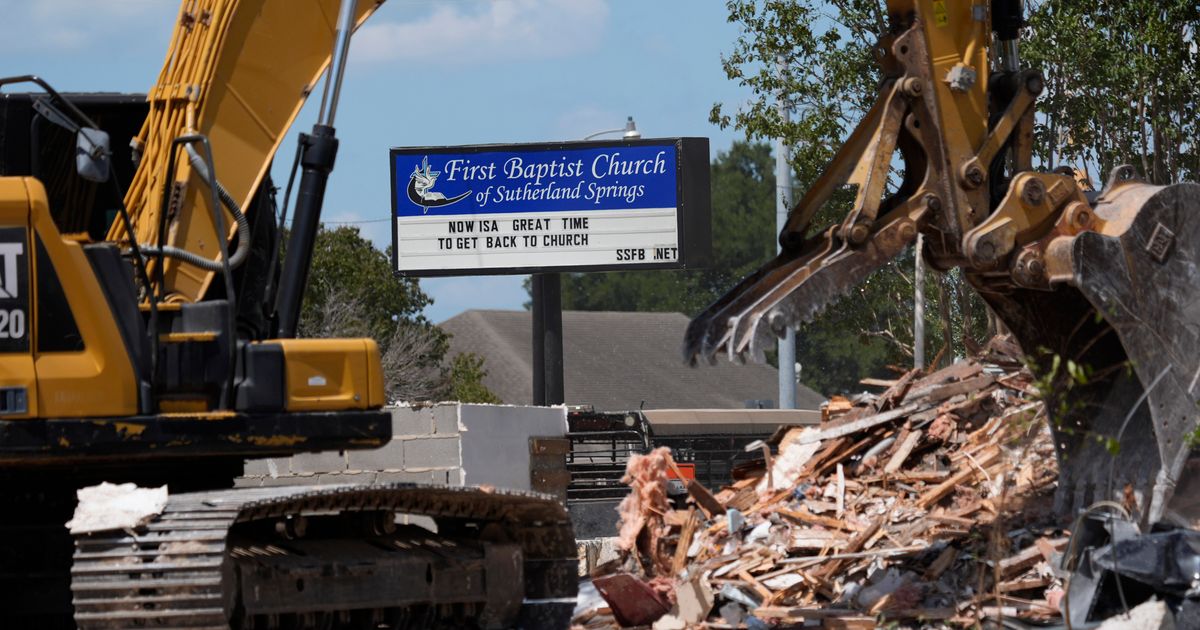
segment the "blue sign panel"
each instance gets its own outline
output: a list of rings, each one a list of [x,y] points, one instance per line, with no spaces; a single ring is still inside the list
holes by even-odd
[[[419,216],[482,213],[520,213],[676,207],[676,146],[671,143],[664,145],[629,146],[571,149],[556,151],[497,151],[449,154],[396,154],[392,156],[395,181],[397,216]]]
[[[616,142],[394,149],[390,153],[393,197],[394,255],[398,272],[417,275],[516,273],[554,269],[602,269],[634,266],[663,268],[688,266],[681,251],[685,205],[706,224],[690,231],[707,239],[708,195],[707,140],[691,138]],[[697,252],[707,256],[708,245],[704,243]],[[688,171],[703,171],[692,178]],[[699,158],[704,168],[694,167]]]

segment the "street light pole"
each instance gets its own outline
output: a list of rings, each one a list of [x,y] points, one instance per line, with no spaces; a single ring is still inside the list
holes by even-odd
[[[555,272],[531,275],[532,306],[533,404],[541,406],[559,405],[565,402],[561,290],[561,275]],[[629,115],[624,127],[591,134],[582,139],[587,140],[610,133],[621,133],[624,139],[640,139],[642,134],[637,130],[633,117]]]
[[[778,341],[778,409],[796,409],[796,393],[797,385],[795,329],[787,327],[784,337]],[[777,225],[776,234],[781,233],[787,222],[790,202],[791,182],[791,170],[789,158],[789,149],[782,135],[776,141],[776,213]],[[777,105],[782,122],[786,126],[790,121],[790,112],[783,89],[777,93]],[[781,58],[777,58],[777,66],[782,79],[786,64]],[[782,249],[777,242],[777,251]]]

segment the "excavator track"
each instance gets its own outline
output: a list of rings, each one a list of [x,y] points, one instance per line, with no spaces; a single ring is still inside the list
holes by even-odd
[[[388,628],[551,628],[568,626],[576,595],[576,562],[573,535],[565,510],[547,496],[514,492],[395,484],[375,486],[307,486],[239,489],[189,493],[170,497],[165,510],[138,531],[112,531],[76,537],[71,582],[76,623],[81,630],[119,628],[314,628],[337,627]],[[437,523],[438,534],[412,525],[395,526],[396,515],[429,517]]]

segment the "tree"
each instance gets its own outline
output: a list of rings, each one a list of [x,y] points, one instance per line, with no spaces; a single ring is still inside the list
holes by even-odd
[[[598,310],[680,312],[695,315],[744,275],[772,256],[774,249],[774,216],[772,208],[774,193],[773,164],[769,147],[763,144],[735,142],[728,151],[719,153],[711,168],[713,223],[712,263],[707,269],[670,271],[626,271],[586,274],[564,274],[562,286],[563,307],[572,310]]]
[[[482,382],[487,373],[483,366],[484,359],[474,353],[458,353],[453,358],[450,364],[449,399],[466,402],[501,404],[503,401],[486,387]]]
[[[597,275],[570,274],[564,281],[564,307],[589,310],[676,310],[693,315],[735,284],[739,278],[769,260],[775,251],[775,184],[769,147],[753,141],[783,137],[790,145],[797,194],[812,184],[874,100],[879,73],[872,55],[876,38],[887,26],[886,8],[876,0],[836,0],[826,3],[809,0],[729,0],[729,21],[740,24],[743,32],[722,62],[726,74],[756,96],[735,110],[715,104],[709,119],[723,128],[732,126],[746,133],[746,142],[736,142],[727,153],[720,153],[712,165],[714,262],[709,270],[686,272],[626,272]],[[861,377],[891,375],[890,365],[910,365],[913,353],[912,308],[914,258],[911,250],[873,275],[811,323],[802,325],[797,336],[797,354],[803,382],[827,394],[857,391]],[[939,275],[927,274],[927,330],[950,330],[949,336],[932,334],[927,338],[926,357],[964,355],[982,330],[986,308],[958,274]],[[843,191],[815,216],[814,231],[841,219],[849,208],[850,196]],[[776,107],[778,93],[784,93],[794,116],[785,125]]]
[[[1112,168],[1128,162],[1153,183],[1164,184],[1200,178],[1200,61],[1197,38],[1200,25],[1200,6],[1193,0],[1103,0],[1083,3],[1066,0],[1039,0],[1027,2],[1030,9],[1022,52],[1027,64],[1044,72],[1046,89],[1039,100],[1036,151],[1043,167],[1068,165],[1104,179]]]
[[[627,271],[598,274],[563,274],[563,304],[565,309],[678,312],[694,316],[735,284],[740,278],[775,256],[774,164],[770,149],[765,143],[735,142],[728,151],[719,152],[711,167],[713,226],[713,262],[707,269],[679,271]],[[858,380],[866,376],[889,376],[888,364],[905,362],[911,355],[911,334],[900,333],[898,340],[885,333],[911,317],[911,280],[899,272],[874,275],[862,288],[856,288],[848,299],[832,306],[830,315],[804,327],[798,336],[798,361],[802,364],[801,379],[808,385],[827,394],[850,392],[859,388]],[[898,264],[912,266],[911,255]]]
[[[432,300],[422,292],[416,279],[396,277],[392,272],[389,255],[375,248],[351,225],[330,229],[323,226],[316,237],[311,270],[298,328],[301,337],[371,337],[379,344],[388,399],[405,401],[451,399],[466,402],[495,402],[497,398],[482,384],[483,358],[459,355],[449,362],[444,361],[448,346],[447,335],[420,314]]]

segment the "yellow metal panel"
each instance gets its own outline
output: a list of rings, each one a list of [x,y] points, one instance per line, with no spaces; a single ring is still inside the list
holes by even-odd
[[[34,360],[38,383],[38,415],[44,418],[122,416],[135,415],[138,411],[137,384],[130,357],[105,296],[79,242],[61,237],[49,212],[45,189],[37,179],[23,178],[29,200],[31,225],[40,236],[57,274],[85,344],[85,350],[78,352],[35,353]]]
[[[24,352],[0,353],[0,387],[25,387],[27,394],[27,413],[6,415],[3,419],[16,419],[38,417],[38,403],[36,373],[34,367],[31,342],[30,351]],[[0,227],[29,227],[29,204],[28,193],[22,179],[15,177],[0,177]],[[27,264],[31,251],[28,236],[20,262]],[[27,330],[32,328],[33,312],[25,313]],[[29,291],[33,290],[32,276],[29,283]]]
[[[170,139],[186,132],[193,117],[195,129],[209,137],[213,150],[217,178],[245,209],[287,131],[328,65],[335,35],[340,0],[201,0],[183,3],[178,26],[157,85],[150,91],[151,113],[139,137],[145,146],[145,155],[125,200],[134,217],[140,242],[155,242]],[[220,258],[208,189],[190,172],[185,159],[178,160],[177,180],[187,181],[180,213],[169,229],[167,243],[215,260]],[[165,263],[167,291],[191,302],[202,298],[214,274],[171,258]],[[383,0],[357,0],[357,24],[366,20]],[[110,233],[110,240],[124,240],[124,228],[117,222]],[[226,214],[227,240],[236,230],[231,216]]]
[[[382,393],[374,391],[382,380],[378,349],[374,341],[369,339],[286,339],[263,342],[280,345],[284,353],[287,392],[285,406],[288,411],[324,411],[346,409],[364,409],[382,406]]]
[[[918,0],[918,14],[926,19],[924,26],[932,68],[931,73],[941,111],[941,124],[946,135],[951,164],[957,165],[972,157],[986,136],[988,115],[986,92],[989,74],[987,51],[990,27],[986,21],[978,21],[973,18],[973,5],[988,6],[985,0]],[[977,78],[972,88],[965,93],[951,91],[944,79],[952,67],[965,62],[977,72]]]
[[[369,407],[382,407],[386,402],[386,391],[383,377],[380,351],[376,342],[372,339],[363,339],[368,347],[368,353],[369,389],[371,396],[369,402]]]

